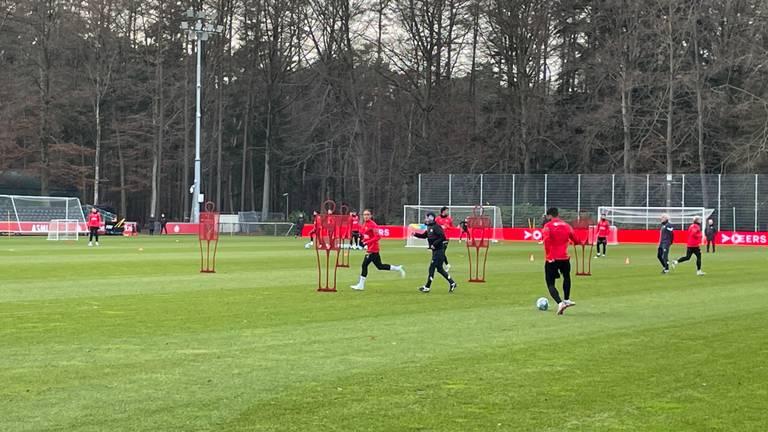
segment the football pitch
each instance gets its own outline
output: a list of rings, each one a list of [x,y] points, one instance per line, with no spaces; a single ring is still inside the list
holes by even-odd
[[[669,275],[661,276],[654,245],[608,247],[608,257],[592,260],[593,276],[575,278],[571,298],[577,303],[563,315],[535,310],[535,299],[548,296],[543,280],[542,246],[533,244],[508,243],[491,245],[486,284],[468,284],[466,248],[453,241],[448,252],[459,287],[450,295],[444,280],[436,278],[431,294],[416,291],[424,281],[429,258],[427,250],[403,248],[403,241],[382,241],[382,257],[385,263],[406,265],[407,278],[371,269],[365,292],[354,292],[347,287],[357,281],[363,252],[352,251],[351,269],[338,269],[339,293],[317,293],[315,250],[305,250],[301,239],[224,237],[220,243],[216,274],[200,274],[197,240],[191,237],[142,237],[130,239],[108,237],[99,248],[88,248],[85,242],[48,242],[43,238],[1,238],[0,247],[0,431],[734,431],[765,431],[768,402],[768,256],[765,249],[731,247],[703,257],[706,276],[696,277],[694,262],[684,263]],[[685,246],[675,245],[670,256],[682,256]]]

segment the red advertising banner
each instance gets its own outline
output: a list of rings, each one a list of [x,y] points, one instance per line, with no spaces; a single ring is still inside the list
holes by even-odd
[[[0,221],[0,232],[8,232],[24,234],[39,235],[47,235],[49,228],[49,222],[18,222]],[[79,223],[79,231],[83,233],[89,232],[85,223]]]
[[[768,232],[719,232],[716,239],[719,244],[730,245],[753,246],[768,246]]]
[[[717,234],[716,243],[724,245],[753,246],[763,246],[768,247],[768,232],[739,232],[724,231]],[[525,228],[496,228],[493,237],[507,241],[524,241],[537,242],[542,240],[542,233],[540,228],[529,229]],[[618,229],[618,244],[656,244],[659,239],[659,231],[655,229],[649,230],[638,230]],[[0,232],[44,235],[48,233],[48,222],[23,222],[19,224],[15,222],[0,221]],[[168,234],[189,235],[198,235],[198,225],[193,223],[171,223],[167,224]],[[381,237],[387,239],[405,239],[407,231],[404,226],[381,225],[378,230]],[[675,231],[675,244],[685,244],[687,237],[687,230],[680,229]],[[447,234],[450,239],[458,239],[460,232],[458,228],[448,230]],[[313,227],[312,225],[305,225],[302,236],[308,236]],[[87,232],[86,224],[81,224],[80,229],[83,233]]]
[[[768,232],[719,232],[716,239],[718,244],[729,245],[758,246],[768,246]],[[659,230],[640,230],[618,229],[617,234],[619,244],[656,244],[659,240]],[[494,237],[509,241],[523,241],[538,242],[543,238],[541,229],[537,228],[530,229],[526,228],[497,228]],[[378,230],[383,238],[394,239],[405,239],[406,229],[401,226],[387,226],[381,225]],[[678,230],[674,232],[675,244],[685,244],[687,239],[687,230]],[[459,233],[449,229],[448,237],[452,239],[458,238]],[[311,226],[304,226],[303,236],[308,236],[312,228]]]

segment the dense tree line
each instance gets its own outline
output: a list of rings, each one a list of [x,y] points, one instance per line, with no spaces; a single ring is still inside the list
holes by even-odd
[[[0,172],[34,176],[36,193],[47,194],[70,191],[86,202],[112,204],[122,215],[141,220],[164,211],[178,220],[189,215],[194,145],[194,45],[180,27],[186,8],[214,10],[224,31],[205,43],[203,192],[224,211],[283,211],[283,193],[290,193],[291,208],[312,209],[326,196],[346,201],[353,207],[373,206],[382,215],[398,215],[402,204],[412,200],[418,172],[497,173],[589,172],[596,173],[724,173],[765,171],[768,134],[768,32],[765,0],[125,0],[0,0]]]

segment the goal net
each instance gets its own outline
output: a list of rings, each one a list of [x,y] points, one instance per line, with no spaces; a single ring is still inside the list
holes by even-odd
[[[80,223],[79,221],[71,219],[54,219],[49,222],[48,229],[48,240],[58,241],[61,240],[77,241],[79,237]]]
[[[652,229],[657,227],[663,214],[668,215],[671,223],[679,227],[684,227],[691,223],[694,216],[700,216],[703,224],[711,216],[714,210],[701,207],[622,207],[602,206],[598,208],[598,216],[605,214],[612,226],[616,226],[619,229]]]
[[[258,236],[288,236],[293,234],[294,224],[289,222],[242,222],[220,221],[219,226],[220,233],[223,235]]]
[[[24,234],[47,234],[49,222],[53,220],[73,220],[84,224],[85,220],[82,207],[79,199],[72,197],[46,197],[34,196],[0,195],[0,231]]]
[[[490,241],[497,241],[502,239],[502,215],[499,207],[493,206],[450,206],[447,213],[453,218],[453,226],[447,230],[446,235],[449,239],[459,239],[462,235],[461,222],[474,215],[481,216],[486,216],[490,218],[491,225],[490,236]],[[440,214],[441,206],[409,205],[405,205],[403,224],[406,235],[406,247],[427,247],[427,240],[413,237],[413,233],[425,230],[426,226],[423,223],[427,213],[432,212],[436,215]],[[463,237],[466,239],[466,233]]]

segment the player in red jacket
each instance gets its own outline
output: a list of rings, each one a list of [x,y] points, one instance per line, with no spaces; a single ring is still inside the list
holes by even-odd
[[[545,280],[550,294],[558,305],[558,315],[562,315],[567,308],[576,304],[570,300],[571,281],[570,276],[570,258],[568,254],[568,247],[571,242],[575,244],[579,243],[571,226],[567,223],[558,218],[559,213],[558,209],[553,207],[547,210],[546,216],[548,221],[542,230],[544,247],[546,256],[545,271]],[[564,298],[562,301],[554,282],[562,275],[563,279],[563,290]]]
[[[607,219],[605,214],[602,214],[600,220],[597,225],[597,257],[606,256],[607,238],[610,232],[610,223]],[[601,244],[602,246],[602,254],[601,251]]]
[[[309,249],[314,245],[314,241],[317,227],[317,218],[319,214],[317,211],[313,211],[312,220],[311,218],[312,228],[308,234],[310,241],[305,244],[305,249]]]
[[[102,221],[101,214],[99,213],[97,208],[93,207],[90,213],[87,218],[87,226],[90,233],[88,247],[92,246],[94,238],[96,246],[99,246],[99,236],[98,232],[102,225]]]
[[[701,269],[702,260],[701,259],[701,246],[703,238],[703,235],[701,227],[701,220],[700,216],[694,216],[692,224],[688,227],[687,248],[686,254],[685,256],[671,262],[673,269],[680,263],[690,260],[694,254],[696,257],[696,264],[697,270],[696,274],[699,276],[706,275]]]
[[[448,207],[444,206],[440,209],[439,215],[435,219],[435,223],[441,227],[446,237],[446,241],[448,239],[449,231],[453,226],[453,222],[452,218],[448,212]],[[450,272],[451,266],[448,261],[446,253],[443,265],[446,272]],[[448,251],[447,250],[448,243],[446,242],[444,246],[444,251]]]
[[[362,264],[362,270],[358,284],[350,286],[352,289],[360,291],[364,290],[365,284],[368,274],[368,267],[372,262],[378,270],[393,271],[399,272],[403,279],[406,275],[405,271],[401,265],[395,265],[383,264],[380,255],[380,249],[379,244],[380,238],[378,225],[372,218],[371,210],[367,209],[363,211],[362,239],[363,245],[368,248]]]

